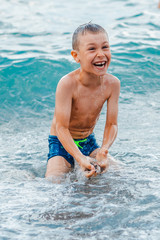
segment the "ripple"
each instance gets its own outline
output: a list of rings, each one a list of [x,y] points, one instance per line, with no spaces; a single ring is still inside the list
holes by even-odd
[[[118,18],[115,20],[122,20],[129,19],[136,18],[140,17],[144,15],[144,13],[139,13],[131,16]]]
[[[5,0],[1,2],[0,41],[0,113],[0,128],[1,136],[0,169],[1,229],[1,239],[51,239],[54,235],[54,239],[106,239],[126,240],[159,239],[160,231],[159,205],[160,201],[159,186],[159,161],[160,157],[159,148],[160,137],[159,112],[160,101],[159,62],[159,11],[155,2],[123,0],[80,1],[61,2],[36,0],[23,1]],[[55,89],[60,78],[64,75],[78,67],[72,60],[70,56],[72,33],[77,26],[93,19],[108,30],[110,38],[112,57],[109,73],[117,76],[121,81],[121,93],[119,105],[119,130],[117,138],[110,151],[117,160],[122,162],[117,169],[112,168],[105,174],[92,179],[85,179],[78,167],[64,178],[61,184],[53,184],[44,179],[48,149],[47,139],[54,110],[55,100]],[[97,125],[96,136],[100,144],[102,140],[106,113],[106,104]]]

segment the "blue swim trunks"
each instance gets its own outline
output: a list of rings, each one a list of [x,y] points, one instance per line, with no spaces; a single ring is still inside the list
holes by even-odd
[[[49,149],[48,160],[53,157],[56,156],[61,156],[65,158],[71,165],[73,168],[74,166],[74,159],[63,147],[61,143],[57,137],[58,136],[49,135],[48,141],[49,143]],[[96,142],[96,140],[93,132],[92,134],[87,137],[88,138],[82,139],[74,139],[74,141],[77,146],[82,153],[83,154],[86,156],[89,156],[95,149],[99,148],[99,146]]]

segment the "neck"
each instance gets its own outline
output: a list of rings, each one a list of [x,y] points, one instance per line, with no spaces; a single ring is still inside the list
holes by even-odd
[[[99,85],[101,85],[101,84],[103,80],[104,76],[97,76],[97,75],[85,72],[81,69],[80,70],[80,81],[83,85],[87,86],[91,86],[95,87]]]

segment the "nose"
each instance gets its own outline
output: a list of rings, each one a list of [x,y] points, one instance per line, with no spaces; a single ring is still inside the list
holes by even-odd
[[[102,49],[98,49],[97,53],[97,57],[104,57],[104,53]]]

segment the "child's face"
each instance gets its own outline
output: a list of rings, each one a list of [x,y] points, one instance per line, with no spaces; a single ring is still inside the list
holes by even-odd
[[[94,34],[89,32],[84,35],[80,35],[78,41],[79,39],[79,49],[77,52],[77,58],[82,70],[96,75],[101,76],[105,74],[109,66],[111,59],[111,55],[108,37],[107,37],[106,33],[102,32],[96,33]]]

